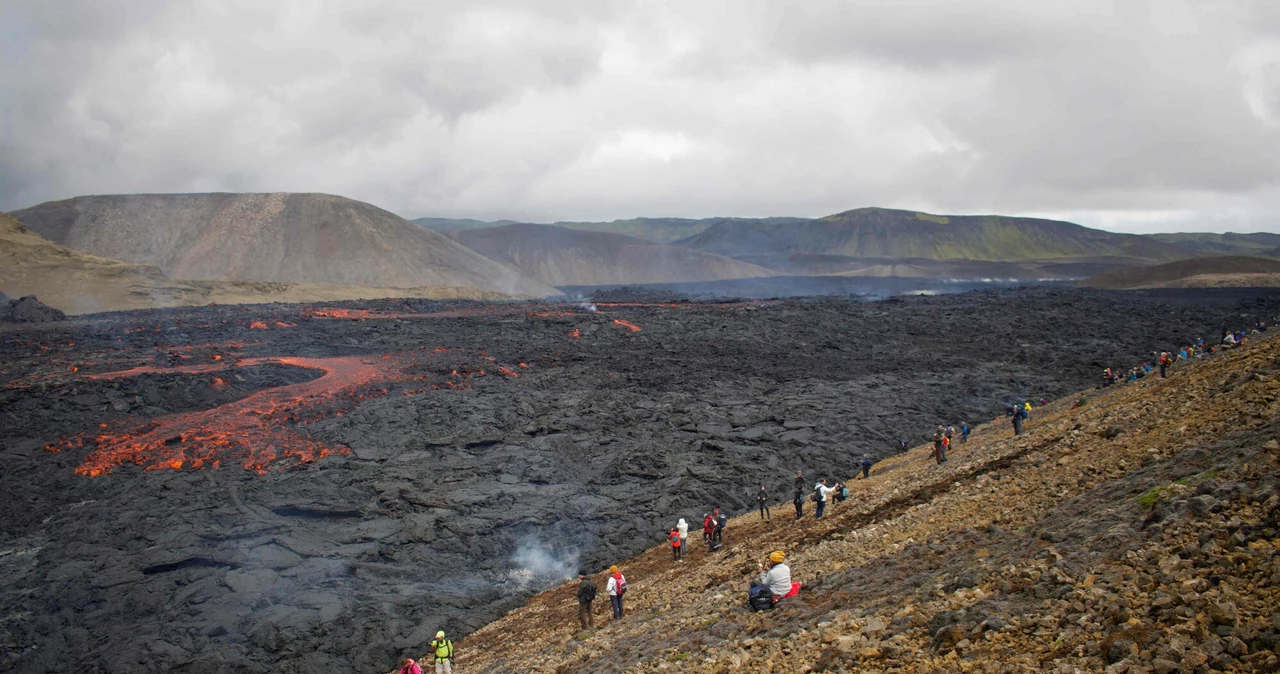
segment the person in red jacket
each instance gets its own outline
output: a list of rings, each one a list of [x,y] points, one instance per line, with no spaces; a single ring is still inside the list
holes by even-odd
[[[672,548],[673,556],[673,560],[677,562],[682,562],[682,541],[680,533],[677,529],[673,528],[668,535],[668,540]]]

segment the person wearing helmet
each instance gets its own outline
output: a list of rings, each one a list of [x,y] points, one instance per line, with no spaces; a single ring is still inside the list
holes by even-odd
[[[436,633],[434,640],[430,642],[429,647],[434,657],[436,674],[452,674],[452,664],[454,657],[454,648],[452,642],[446,638],[445,633],[442,629]]]

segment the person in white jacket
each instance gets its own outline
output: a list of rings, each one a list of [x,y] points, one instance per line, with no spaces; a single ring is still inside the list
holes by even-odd
[[[610,598],[613,614],[615,620],[623,617],[623,599],[626,589],[626,579],[621,573],[616,565],[609,568],[610,575],[606,588],[606,593]]]
[[[687,543],[688,531],[688,524],[684,518],[679,518],[676,529],[679,535],[682,553],[683,558],[683,553],[688,551]]]

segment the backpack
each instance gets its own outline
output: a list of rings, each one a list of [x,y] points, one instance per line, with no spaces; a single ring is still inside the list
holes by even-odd
[[[717,529],[724,529],[727,524],[727,515],[721,513],[717,521]]]
[[[815,489],[810,496],[810,500],[817,502],[821,501],[820,489]]]
[[[616,590],[617,596],[622,597],[625,593],[627,586],[626,580],[624,576],[619,575],[619,578],[616,584]]]
[[[763,587],[763,591],[759,591],[754,594],[749,593],[748,600],[748,607],[754,612],[769,610],[774,609],[774,603],[772,593],[768,591],[768,587]]]
[[[580,586],[578,597],[580,601],[586,602],[590,602],[595,600],[597,592],[594,582],[590,586]]]
[[[844,501],[849,497],[850,493],[847,487],[842,487],[836,496],[837,501]]]

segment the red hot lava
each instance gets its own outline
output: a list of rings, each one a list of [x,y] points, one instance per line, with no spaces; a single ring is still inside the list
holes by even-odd
[[[633,332],[638,332],[642,330],[640,327],[630,322],[619,319],[613,319],[614,324],[624,327]]]
[[[316,380],[257,392],[244,399],[205,411],[168,415],[131,431],[101,433],[91,440],[97,447],[74,472],[93,477],[109,473],[126,462],[144,466],[145,470],[217,467],[225,460],[234,460],[247,469],[264,474],[272,464],[295,465],[349,450],[313,441],[286,423],[320,411],[339,396],[355,396],[359,388],[398,377],[401,364],[395,359],[373,361],[360,357],[312,358],[286,357],[243,359],[242,366],[277,363],[324,371]],[[116,379],[149,372],[202,373],[220,369],[216,364],[189,367],[159,368],[146,367],[93,376],[98,379]],[[84,445],[83,436],[48,447],[52,452]]]

